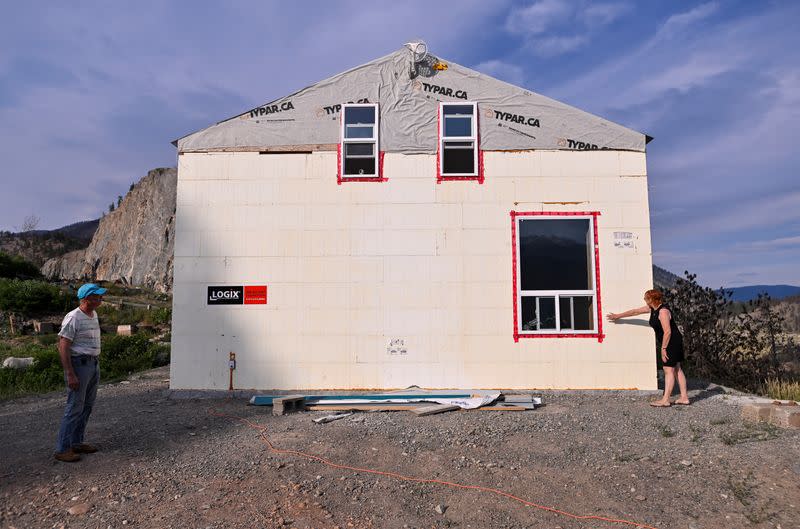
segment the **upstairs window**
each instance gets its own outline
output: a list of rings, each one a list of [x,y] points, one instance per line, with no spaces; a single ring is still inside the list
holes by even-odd
[[[343,179],[375,178],[379,176],[379,141],[378,104],[344,104],[342,108],[341,157],[340,173]]]
[[[477,103],[449,103],[441,102],[440,107],[438,159],[441,179],[453,178],[457,179],[466,178],[474,179],[479,176],[477,129]]]

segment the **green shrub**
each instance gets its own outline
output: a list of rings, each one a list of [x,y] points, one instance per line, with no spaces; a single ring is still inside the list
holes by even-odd
[[[137,324],[145,320],[148,312],[146,309],[123,305],[123,307],[118,308],[109,304],[103,304],[97,310],[99,320],[102,325],[118,325]]]
[[[27,261],[23,258],[19,256],[13,256],[4,252],[0,252],[0,277],[5,278],[33,279],[42,277],[37,266]]]
[[[8,356],[27,357],[34,356],[34,364],[26,369],[0,369],[0,398],[7,398],[32,393],[39,393],[63,389],[65,385],[63,371],[56,346],[44,347],[32,342],[21,347],[13,348],[4,344],[0,349],[0,359]],[[170,346],[150,343],[144,335],[139,334],[131,336],[103,336],[100,361],[101,383],[122,379],[135,372],[169,364]]]
[[[10,397],[30,393],[37,393],[51,391],[64,386],[64,376],[58,352],[55,347],[44,347],[33,345],[28,346],[14,350],[14,356],[22,357],[31,356],[35,358],[32,366],[26,369],[0,369],[0,397]]]
[[[156,325],[170,325],[172,317],[172,312],[171,308],[167,307],[161,307],[153,310],[148,313],[147,318],[148,321]]]
[[[41,335],[36,338],[39,344],[43,346],[50,346],[57,345],[59,338],[58,334],[47,334],[45,335]]]
[[[170,346],[166,344],[151,344],[151,351],[153,355],[153,367],[160,367],[165,365],[169,365],[170,361]]]
[[[780,360],[796,347],[795,340],[785,332],[784,316],[773,307],[768,296],[762,295],[745,304],[734,304],[731,299],[731,292],[723,289],[715,290],[699,285],[696,281],[696,275],[685,272],[685,279],[678,279],[673,287],[664,294],[682,331],[687,357],[683,364],[693,376],[704,378],[747,391],[758,391],[764,379],[782,379],[786,371]]]
[[[114,379],[137,371],[152,368],[155,355],[155,351],[145,336],[141,334],[130,336],[120,336],[116,335],[105,337],[102,344],[100,361],[104,372],[108,378]]]
[[[4,279],[0,278],[0,310],[22,313],[26,315],[59,312],[65,312],[74,308],[75,300],[56,286],[42,281],[34,280]]]

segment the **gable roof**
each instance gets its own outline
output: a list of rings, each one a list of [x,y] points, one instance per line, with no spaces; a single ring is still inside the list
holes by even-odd
[[[361,102],[378,103],[380,112],[380,150],[385,152],[436,153],[438,143],[438,102],[478,102],[480,145],[482,150],[562,149],[569,150],[612,149],[644,152],[648,136],[541,95],[430,55],[415,67],[410,50],[405,47],[393,53],[314,84],[285,97],[270,102],[174,141],[180,152],[204,151],[217,149],[236,150],[253,150],[284,146],[335,144],[340,141],[340,116],[342,103]]]

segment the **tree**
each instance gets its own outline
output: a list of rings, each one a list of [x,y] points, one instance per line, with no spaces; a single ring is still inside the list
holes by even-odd
[[[108,208],[109,213],[114,211],[115,210],[115,206],[113,202],[109,205],[109,210]]]
[[[687,357],[684,363],[692,375],[754,392],[766,379],[779,377],[785,374],[778,358],[794,348],[794,343],[784,330],[784,320],[782,315],[772,307],[768,296],[761,296],[745,305],[737,305],[731,299],[732,293],[723,289],[717,290],[700,286],[696,281],[696,275],[685,271],[685,278],[678,279],[673,287],[665,293],[675,318],[682,331]]]
[[[29,215],[24,218],[21,228],[19,228],[19,232],[29,232],[34,230],[39,226],[40,218],[35,215]]]
[[[117,202],[117,207],[119,207],[121,205],[123,198],[121,195],[118,195]]]
[[[129,192],[133,191],[135,186],[135,184],[133,183],[131,183],[129,188]]]

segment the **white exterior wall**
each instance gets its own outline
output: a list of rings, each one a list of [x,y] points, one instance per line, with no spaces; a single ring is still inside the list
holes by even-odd
[[[436,156],[385,154],[384,182],[336,183],[337,153],[289,154],[228,153],[182,154],[179,158],[174,277],[171,388],[228,389],[228,351],[236,352],[235,388],[269,389],[403,388],[413,384],[429,388],[656,388],[655,344],[644,316],[635,324],[603,324],[604,342],[588,338],[513,338],[513,311],[511,211],[598,211],[601,301],[603,314],[643,305],[642,293],[653,286],[645,153],[609,151],[485,152],[485,182],[449,181],[436,184]],[[268,305],[207,306],[207,285],[268,285]],[[614,248],[614,231],[634,232],[636,249]],[[407,354],[389,354],[387,347],[392,339],[403,339]]]

